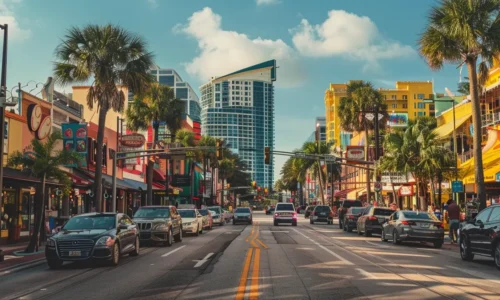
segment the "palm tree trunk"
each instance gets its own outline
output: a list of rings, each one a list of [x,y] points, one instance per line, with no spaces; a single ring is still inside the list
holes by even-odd
[[[439,206],[441,209],[442,203],[442,181],[443,179],[442,174],[443,173],[439,172],[438,177],[438,182],[439,186],[438,187],[438,200]]]
[[[152,185],[154,173],[154,163],[152,160],[148,159],[148,161],[146,169],[146,173],[147,193],[147,205],[152,205],[153,203],[153,189]],[[153,121],[153,135],[152,148],[154,148],[158,140],[159,126],[159,122],[155,121]]]
[[[318,170],[319,184],[321,198],[322,202],[322,206],[323,205],[325,204],[325,200],[323,188],[323,176],[322,172],[321,165],[320,161],[318,160],[317,164],[319,165],[317,166]]]
[[[389,176],[391,187],[392,187],[393,195],[394,199],[393,199],[397,206],[400,208],[399,198],[396,193],[395,187],[393,182],[391,174],[389,172]]]
[[[472,106],[473,139],[474,162],[475,176],[475,181],[477,189],[477,193],[480,203],[479,211],[486,208],[486,195],[484,181],[484,176],[481,141],[482,141],[482,131],[479,91],[476,67],[477,58],[471,58],[466,61],[468,69],[468,73],[470,78],[470,91]]]
[[[436,192],[435,181],[433,177],[431,180],[431,203],[436,204],[436,195],[435,190]]]
[[[418,178],[419,177],[413,177],[415,178],[415,182],[417,195],[417,208],[421,209],[420,208],[420,191],[419,186],[420,182]]]
[[[96,158],[95,173],[94,184],[96,212],[103,212],[104,208],[102,199],[103,195],[102,174],[103,154],[104,132],[105,128],[105,124],[107,112],[109,108],[107,99],[103,99],[103,104],[100,108],[99,112],[97,140]]]
[[[367,199],[367,203],[370,203],[371,196],[371,192],[370,171],[368,170],[366,170],[366,185]],[[368,129],[366,119],[365,121],[365,146],[366,144],[365,150],[366,160],[368,160]]]
[[[33,253],[38,246],[40,233],[43,226],[44,221],[45,199],[45,194],[46,176],[44,173],[42,177],[42,183],[41,200],[39,203],[35,216],[36,224],[33,229],[33,233],[31,237],[30,241],[25,251],[27,253]]]

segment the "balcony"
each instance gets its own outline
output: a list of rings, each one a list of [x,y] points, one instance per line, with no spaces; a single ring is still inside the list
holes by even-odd
[[[500,123],[500,111],[488,114],[486,114],[481,116],[481,120],[482,128],[495,125]]]

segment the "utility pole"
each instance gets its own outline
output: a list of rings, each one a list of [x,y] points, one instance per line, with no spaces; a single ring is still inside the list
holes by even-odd
[[[117,177],[117,155],[119,147],[119,143],[121,128],[123,124],[123,119],[122,119],[118,116],[117,115],[116,144],[116,149],[114,154],[112,158],[113,159],[112,182],[112,212],[116,212],[117,192],[117,183],[116,185]]]

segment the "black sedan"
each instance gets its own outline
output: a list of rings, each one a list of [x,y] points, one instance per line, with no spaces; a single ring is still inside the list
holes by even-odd
[[[90,213],[73,217],[63,226],[60,232],[50,238],[47,242],[45,250],[45,254],[47,262],[50,268],[55,269],[61,267],[64,261],[80,261],[92,259],[107,260],[114,266],[118,265],[121,255],[128,254],[136,257],[139,253],[139,232],[136,226],[133,222],[127,215],[119,213]]]
[[[363,207],[350,207],[344,217],[343,225],[343,230],[347,232],[350,232],[357,227],[357,221],[358,219],[362,214],[365,208]]]

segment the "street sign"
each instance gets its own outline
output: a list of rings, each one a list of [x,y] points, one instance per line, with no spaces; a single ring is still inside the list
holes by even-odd
[[[382,186],[381,182],[378,182],[378,181],[374,183],[374,188],[376,192],[380,192],[382,190]]]
[[[146,140],[144,136],[145,135],[134,133],[136,134],[123,135],[120,139],[120,144],[123,146],[128,147],[132,147],[136,148],[141,147],[143,146]]]
[[[452,184],[452,193],[462,193],[464,191],[463,182],[461,181],[453,181]]]
[[[117,159],[121,159],[126,158],[127,153],[119,153],[121,152],[117,153]]]
[[[364,117],[370,121],[374,121],[373,120],[375,117],[373,113],[367,113],[364,115],[366,116]]]

